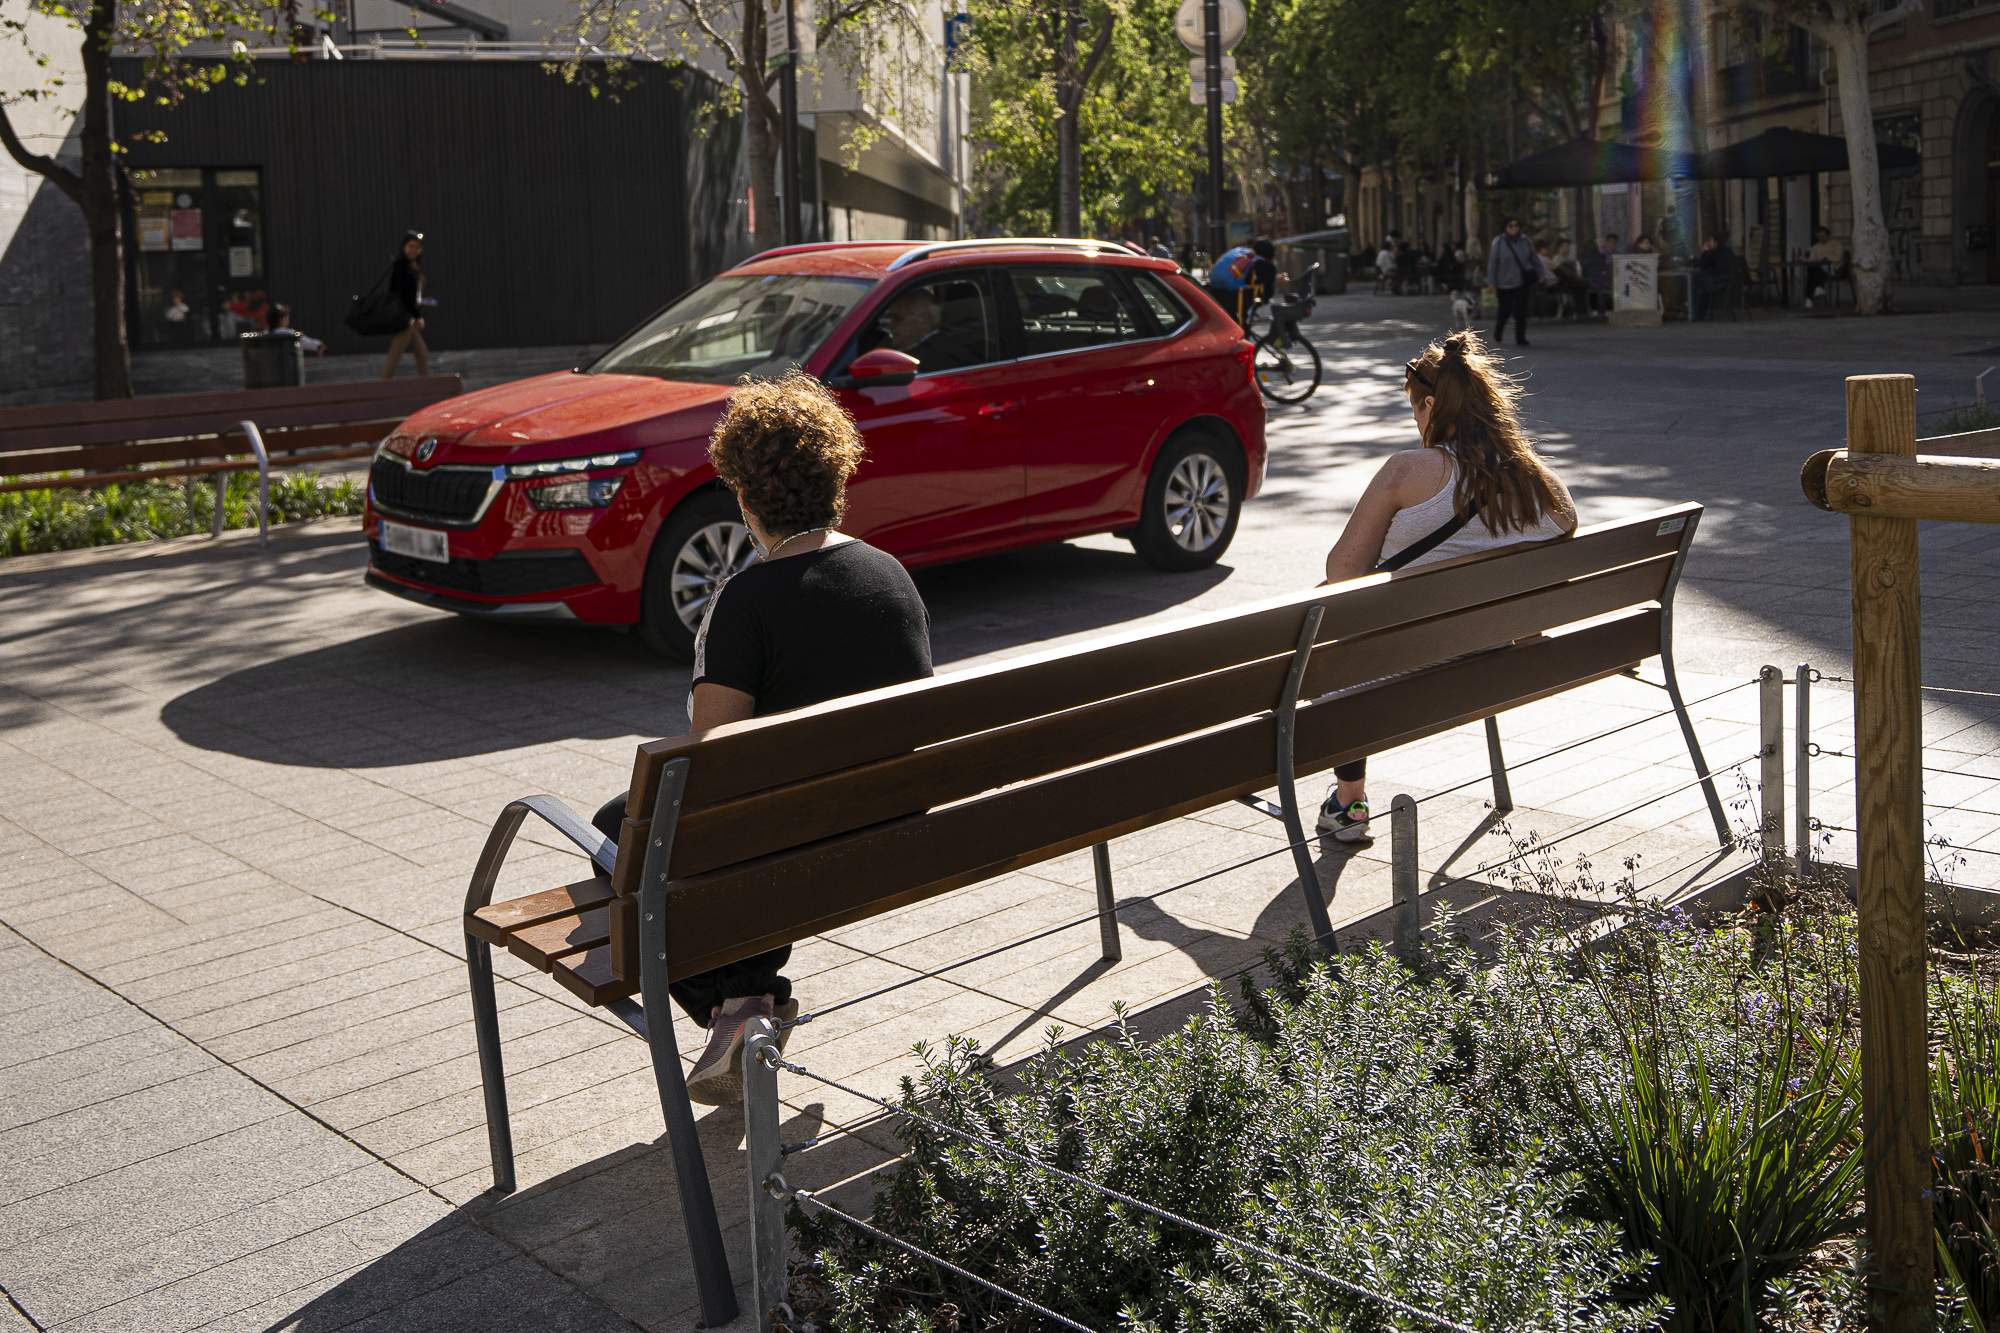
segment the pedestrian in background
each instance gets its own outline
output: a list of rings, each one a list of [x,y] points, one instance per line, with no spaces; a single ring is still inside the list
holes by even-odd
[[[1378,249],[1375,259],[1376,272],[1375,295],[1385,294],[1391,290],[1395,266],[1395,255],[1392,238],[1385,238]]]
[[[1501,235],[1496,237],[1488,252],[1487,281],[1497,291],[1498,315],[1493,337],[1496,345],[1500,343],[1510,320],[1514,323],[1516,346],[1530,347],[1526,331],[1531,297],[1547,271],[1538,257],[1534,245],[1523,234],[1519,218],[1508,218]]]
[[[1240,326],[1246,327],[1257,306],[1270,297],[1276,286],[1275,246],[1269,239],[1260,237],[1249,245],[1232,248],[1217,259],[1208,276],[1208,287],[1213,300],[1233,314]]]
[[[405,349],[413,351],[417,372],[420,376],[429,374],[429,353],[424,337],[424,276],[421,262],[424,246],[424,235],[421,231],[410,230],[405,233],[389,277],[389,288],[408,321],[402,330],[391,337],[383,378],[393,378]]]

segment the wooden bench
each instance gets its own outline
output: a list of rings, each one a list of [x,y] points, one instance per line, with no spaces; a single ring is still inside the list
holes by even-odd
[[[47,488],[88,489],[119,482],[152,481],[253,469],[260,477],[259,530],[268,540],[268,485],[273,454],[285,465],[308,465],[367,457],[388,432],[413,412],[462,392],[458,375],[435,376],[20,407],[0,408],[0,492]],[[212,531],[221,532],[223,505],[216,504]]]
[[[708,1324],[734,1317],[734,1297],[674,1039],[667,982],[1089,846],[1096,849],[1098,907],[1106,958],[1118,956],[1109,839],[1238,798],[1284,820],[1310,925],[1328,943],[1331,932],[1294,779],[1631,669],[1657,654],[1697,775],[1707,773],[1671,661],[1672,595],[1702,510],[1688,503],[1530,547],[1302,592],[1240,609],[967,670],[639,747],[621,833],[615,846],[550,796],[511,802],[494,826],[468,889],[464,925],[496,1191],[515,1184],[490,949],[502,945],[648,1038]],[[496,904],[492,889],[517,830],[530,813],[547,821],[594,859],[601,875]],[[1730,835],[1713,782],[1704,785],[1719,840]],[[1253,795],[1276,785],[1281,801],[1268,808]]]

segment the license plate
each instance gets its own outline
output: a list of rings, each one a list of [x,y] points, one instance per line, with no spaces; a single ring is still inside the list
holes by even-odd
[[[380,526],[382,547],[388,552],[434,563],[449,563],[448,534],[442,531],[424,529],[383,521]]]

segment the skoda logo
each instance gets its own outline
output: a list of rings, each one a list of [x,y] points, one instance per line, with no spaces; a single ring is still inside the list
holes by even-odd
[[[426,463],[432,458],[436,451],[438,442],[435,436],[422,439],[417,446],[414,452],[415,462]]]

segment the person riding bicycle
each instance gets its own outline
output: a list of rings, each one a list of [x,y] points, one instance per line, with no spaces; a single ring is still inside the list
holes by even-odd
[[[1218,258],[1208,273],[1208,289],[1217,303],[1233,314],[1240,326],[1247,327],[1250,316],[1275,290],[1277,275],[1274,245],[1268,238],[1255,238],[1248,246],[1235,247]]]

